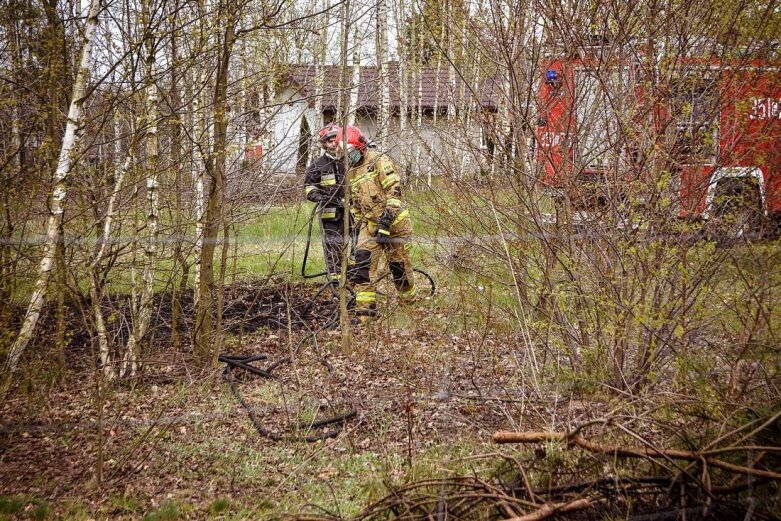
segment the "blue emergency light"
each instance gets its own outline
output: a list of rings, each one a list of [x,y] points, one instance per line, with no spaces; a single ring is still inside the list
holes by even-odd
[[[554,84],[558,83],[559,79],[559,77],[557,71],[552,69],[548,69],[545,74],[546,82],[548,84]]]

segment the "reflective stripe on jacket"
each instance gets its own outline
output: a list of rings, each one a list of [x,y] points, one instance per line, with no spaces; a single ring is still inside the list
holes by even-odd
[[[351,184],[352,210],[356,218],[360,217],[367,221],[376,223],[386,209],[390,210],[398,221],[402,212],[405,218],[408,214],[402,195],[398,166],[385,154],[370,150],[365,153],[361,162],[350,171]]]

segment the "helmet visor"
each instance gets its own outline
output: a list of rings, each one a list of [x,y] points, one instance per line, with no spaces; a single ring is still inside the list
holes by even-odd
[[[361,151],[356,147],[352,145],[348,145],[347,155],[350,165],[354,165],[361,161],[362,155]]]

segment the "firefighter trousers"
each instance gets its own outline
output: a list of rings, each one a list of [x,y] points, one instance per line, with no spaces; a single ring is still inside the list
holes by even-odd
[[[400,300],[404,302],[410,302],[414,300],[416,291],[410,253],[412,230],[411,219],[407,216],[398,222],[394,222],[391,228],[390,242],[381,244],[376,241],[377,225],[372,223],[362,223],[358,235],[355,256],[355,270],[354,277],[356,297],[356,312],[359,317],[367,317],[376,316],[376,287],[379,276],[379,267],[383,254],[386,257],[391,276]]]
[[[321,219],[321,230],[323,241],[324,254],[327,271],[331,277],[338,280],[341,270],[342,251],[344,246],[344,221],[342,217],[335,219]]]

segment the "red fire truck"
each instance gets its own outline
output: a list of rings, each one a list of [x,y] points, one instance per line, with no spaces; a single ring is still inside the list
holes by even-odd
[[[722,213],[724,196],[740,196],[743,205],[753,209],[757,226],[765,218],[777,219],[781,212],[781,63],[758,60],[677,59],[675,67],[665,75],[657,68],[650,72],[642,57],[637,63],[597,55],[553,60],[543,64],[541,86],[538,97],[538,116],[536,139],[536,158],[542,169],[542,183],[571,194],[582,194],[584,187],[597,188],[601,200],[621,194],[634,181],[666,177],[673,189],[678,217],[709,219]]]

